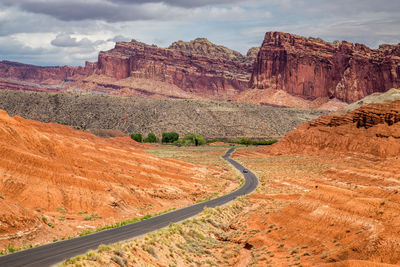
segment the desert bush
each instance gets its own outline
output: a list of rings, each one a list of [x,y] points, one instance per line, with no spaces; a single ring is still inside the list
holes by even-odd
[[[179,139],[179,134],[175,132],[165,132],[163,133],[162,134],[162,143],[173,143]]]
[[[139,133],[132,133],[130,137],[135,141],[138,142],[142,142],[142,135]]]

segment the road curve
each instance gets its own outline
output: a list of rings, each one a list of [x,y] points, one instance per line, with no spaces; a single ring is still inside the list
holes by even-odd
[[[92,249],[97,249],[100,244],[109,244],[133,238],[162,228],[167,226],[171,223],[175,223],[191,217],[199,213],[206,207],[216,207],[227,203],[235,199],[239,196],[248,194],[257,188],[258,183],[258,179],[255,174],[250,171],[243,173],[244,167],[236,161],[230,158],[231,153],[236,149],[231,147],[223,157],[242,173],[245,179],[245,183],[238,190],[212,200],[196,204],[142,221],[116,228],[72,239],[49,244],[26,250],[0,257],[0,266],[27,266],[34,267],[50,266],[77,255],[82,254]]]

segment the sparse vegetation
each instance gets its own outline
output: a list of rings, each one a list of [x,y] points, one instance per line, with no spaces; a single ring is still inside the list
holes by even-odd
[[[88,221],[91,220],[101,219],[103,217],[96,215],[98,214],[92,214],[90,215],[86,216],[85,215],[84,220]]]
[[[111,129],[121,131],[127,134],[143,132],[144,128],[158,136],[163,132],[174,131],[183,135],[191,133],[196,133],[208,138],[227,136],[237,137],[242,136],[259,136],[262,132],[262,139],[272,136],[282,136],[306,120],[310,120],[327,112],[296,109],[289,109],[245,104],[208,101],[188,100],[119,97],[113,96],[101,96],[85,94],[51,93],[41,93],[33,92],[0,90],[0,108],[5,110],[12,116],[16,115],[45,122],[52,120],[57,123],[78,127],[82,129],[88,129],[96,133],[100,129]],[[227,111],[232,111],[236,116],[227,116]],[[126,114],[128,118],[135,120],[127,120],[122,114]],[[159,127],[162,121],[166,128]],[[229,127],[233,124],[238,125],[237,127]],[[105,107],[107,107],[107,112],[103,113]],[[91,114],[90,118],[84,114]],[[55,103],[59,103],[56,108]],[[246,124],[242,126],[244,120]]]

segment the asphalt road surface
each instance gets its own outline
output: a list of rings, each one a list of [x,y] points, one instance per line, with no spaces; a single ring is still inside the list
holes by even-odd
[[[234,160],[229,157],[234,150],[234,148],[230,148],[223,157],[242,173],[245,179],[245,183],[238,190],[218,198],[166,213],[146,220],[116,228],[72,239],[49,244],[0,257],[0,267],[29,266],[31,267],[36,266],[50,266],[77,255],[83,254],[92,249],[97,249],[100,244],[109,244],[131,239],[138,236],[166,227],[171,223],[176,223],[191,217],[201,212],[206,207],[214,207],[223,205],[235,199],[239,196],[248,194],[257,188],[258,183],[258,179],[255,174],[250,171],[243,173],[244,167]]]

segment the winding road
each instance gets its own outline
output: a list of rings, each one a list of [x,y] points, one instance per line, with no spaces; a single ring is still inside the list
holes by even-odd
[[[230,148],[223,157],[223,158],[230,163],[244,175],[245,183],[239,189],[226,195],[214,199],[160,215],[146,220],[116,228],[72,239],[49,244],[26,250],[0,257],[0,266],[8,266],[12,267],[17,266],[41,266],[50,266],[77,255],[83,254],[89,250],[96,249],[102,244],[109,244],[130,239],[168,226],[171,223],[176,223],[194,216],[202,211],[206,207],[216,207],[227,203],[235,199],[239,196],[248,194],[257,188],[258,183],[258,179],[255,174],[250,171],[243,173],[244,167],[236,161],[229,157],[235,148]]]

